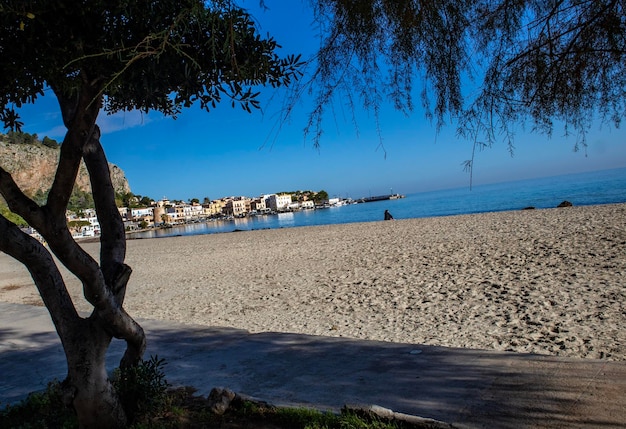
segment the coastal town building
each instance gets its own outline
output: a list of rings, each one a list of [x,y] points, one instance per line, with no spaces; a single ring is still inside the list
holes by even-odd
[[[38,231],[33,228],[29,226],[21,228],[21,231],[27,234],[36,239],[42,243],[45,243],[45,241]]]
[[[216,217],[222,215],[224,206],[226,205],[226,200],[222,199],[212,201],[207,205],[203,205],[204,210],[204,214],[209,217]]]
[[[267,207],[274,211],[287,211],[292,201],[291,194],[282,194],[278,195],[276,194],[272,194],[267,197],[266,202]]]
[[[180,223],[184,223],[184,218],[180,216],[180,214],[174,211],[169,212],[169,211],[162,216],[162,220],[163,219],[165,224],[171,225]]]
[[[256,198],[251,198],[243,196],[234,197],[232,196],[210,201],[207,197],[201,205],[196,198],[189,203],[181,201],[170,201],[165,197],[158,201],[152,201],[150,207],[136,207],[139,203],[138,199],[130,200],[131,207],[119,207],[118,210],[126,230],[136,230],[142,228],[181,224],[223,217],[241,217],[261,215],[278,212],[303,210],[316,208],[315,202],[305,193],[298,191],[293,196],[287,193],[275,194],[266,194]],[[76,214],[70,211],[66,213],[67,221],[74,224],[74,233],[77,238],[88,236],[98,236],[100,232],[100,226],[97,219],[95,209],[85,209]],[[325,204],[335,204],[341,199],[330,199]]]
[[[130,220],[137,224],[154,225],[154,214],[152,206],[147,208],[134,208],[130,210]]]
[[[84,237],[95,237],[100,235],[101,231],[99,222],[98,222],[96,218],[94,221],[90,221],[90,224],[81,227],[80,234]]]
[[[314,201],[312,200],[304,200],[299,203],[301,209],[314,209],[315,207]]]
[[[153,209],[153,217],[155,225],[159,225],[165,223],[167,218],[166,215],[166,210],[165,206],[157,204]]]
[[[188,221],[202,216],[203,212],[203,210],[202,206],[198,203],[194,203],[190,204],[182,204],[183,211],[185,220]]]
[[[223,208],[223,214],[228,216],[241,217],[245,216],[250,210],[250,200],[246,197],[235,197],[228,200]]]
[[[262,198],[257,198],[250,201],[250,211],[253,213],[265,213],[268,209],[266,204],[266,200]]]
[[[135,208],[131,209],[131,217],[130,215],[131,220],[135,221],[140,220],[147,217],[153,218],[154,215],[152,207],[149,207],[145,208]]]
[[[66,219],[73,238],[95,237],[100,235],[101,231],[99,222],[95,214],[95,209],[87,209],[80,212],[80,215],[72,212],[66,213]],[[35,230],[29,227],[29,228],[23,230],[30,235],[43,242],[43,240]]]
[[[129,220],[128,212],[128,208],[126,207],[118,207],[118,211],[122,220],[123,221],[125,222]]]

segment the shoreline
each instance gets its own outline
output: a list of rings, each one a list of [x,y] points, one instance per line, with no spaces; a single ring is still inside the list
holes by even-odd
[[[229,222],[233,219],[215,219],[217,220],[187,223],[166,227],[158,227],[129,231],[125,232],[127,240],[162,239],[160,238],[182,237],[198,235],[226,234],[236,232],[243,232],[267,230],[291,228],[299,228],[321,226],[344,225],[353,223],[364,224],[377,223],[382,219],[367,221],[325,224],[297,225],[291,226],[269,227],[246,229],[237,229],[225,231],[212,231],[190,234],[185,233],[165,236],[141,237],[136,237],[132,235],[153,231],[166,230],[173,228],[190,226],[217,221],[224,222]],[[558,206],[550,207],[537,207],[531,206],[520,208],[456,214],[450,214],[436,215],[421,217],[404,218],[392,219],[396,220],[430,219],[478,215],[503,213],[521,211],[533,211],[548,210],[571,207],[590,207],[626,204],[626,202],[620,202],[616,203],[587,204],[567,206],[562,207]],[[80,243],[91,242],[99,242],[99,237],[93,238],[80,239]],[[561,204],[568,203],[565,199]],[[292,213],[299,213],[297,211]]]
[[[456,347],[503,350],[575,357],[626,361],[626,285],[623,279],[626,272],[626,203],[549,209],[524,210],[359,223],[253,230],[238,234],[210,234],[128,240],[127,262],[133,269],[124,307],[133,317],[245,329],[252,332],[275,331]],[[0,253],[0,301],[42,305],[26,269],[6,255]],[[87,310],[78,281],[61,270],[79,310]],[[100,243],[80,243],[89,253],[97,257]]]

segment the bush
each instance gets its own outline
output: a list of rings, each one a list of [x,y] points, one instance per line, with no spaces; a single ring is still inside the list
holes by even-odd
[[[61,384],[56,380],[49,383],[46,390],[42,392],[31,393],[28,397],[18,404],[0,411],[0,427],[21,429],[58,428],[69,429],[78,428],[78,423],[74,412],[65,406],[62,399],[61,388]]]
[[[165,359],[160,359],[156,356],[152,356],[149,360],[140,362],[137,366],[117,369],[114,374],[112,382],[120,397],[121,402],[130,421],[138,420],[142,417],[160,412],[167,402],[167,392],[169,385],[165,378],[163,367],[165,364]]]

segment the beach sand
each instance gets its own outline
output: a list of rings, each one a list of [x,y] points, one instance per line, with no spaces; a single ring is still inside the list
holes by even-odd
[[[408,220],[294,228],[128,241],[127,262],[133,269],[124,308],[134,317],[246,329],[252,332],[275,331],[470,348],[505,350],[576,357],[626,361],[626,204],[507,212]],[[42,305],[26,269],[8,256],[0,253],[0,301]],[[87,310],[78,282],[63,270],[69,288],[79,309]],[[99,243],[84,243],[84,249],[97,256]]]

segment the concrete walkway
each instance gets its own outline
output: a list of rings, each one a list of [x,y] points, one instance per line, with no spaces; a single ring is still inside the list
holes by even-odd
[[[142,324],[147,333],[149,344],[146,356],[155,355],[168,361],[165,369],[169,382],[175,385],[192,385],[204,396],[214,387],[220,386],[279,405],[300,406],[336,411],[345,404],[378,405],[398,412],[439,420],[463,428],[626,428],[626,362],[561,358],[537,355],[402,344],[278,333],[251,334],[243,330],[186,325],[143,319]],[[66,371],[63,352],[46,310],[39,307],[0,303],[0,407],[24,398],[29,392],[42,389],[52,378],[63,379]],[[113,368],[120,358],[124,344],[118,341],[112,347],[109,363]]]

